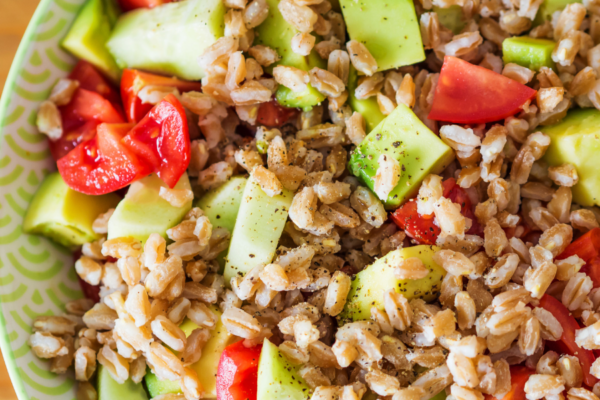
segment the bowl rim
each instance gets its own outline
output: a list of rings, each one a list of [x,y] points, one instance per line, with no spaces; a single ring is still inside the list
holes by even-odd
[[[21,40],[8,73],[0,99],[0,144],[4,136],[3,131],[4,121],[6,117],[11,99],[28,50],[33,43],[37,27],[42,23],[48,9],[55,0],[40,0],[40,1],[29,23]],[[6,321],[2,313],[0,312],[0,348],[12,385],[19,400],[29,400],[29,396],[18,371],[15,357],[9,342]],[[0,242],[0,247],[5,246]],[[2,303],[0,299],[0,311]]]

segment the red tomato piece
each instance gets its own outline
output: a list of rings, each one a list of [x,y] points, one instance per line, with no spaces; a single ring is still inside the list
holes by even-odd
[[[125,122],[122,116],[115,108],[112,103],[97,93],[79,87],[74,94],[69,104],[60,108],[61,115],[63,123],[63,128],[67,131],[79,126],[88,121],[96,121],[100,123],[120,124]]]
[[[121,139],[128,133],[132,126],[128,124],[100,124],[97,129],[97,134],[91,139],[80,144],[57,162],[58,170],[69,187],[80,192],[91,195],[99,195],[109,193],[128,185],[137,178],[150,172],[140,164],[135,154],[122,144]]]
[[[561,338],[558,342],[546,342],[547,345],[551,347],[554,345],[561,352],[576,356],[579,360],[584,374],[584,383],[591,388],[599,380],[590,374],[590,368],[595,359],[594,353],[590,350],[583,349],[576,344],[575,339],[575,331],[582,328],[577,321],[563,304],[546,293],[540,301],[539,306],[553,314],[560,323],[563,328],[563,334]]]
[[[406,234],[420,244],[425,244],[432,245],[436,243],[437,238],[441,231],[439,227],[434,224],[434,215],[426,216],[419,215],[417,211],[417,204],[415,199],[411,199],[399,208],[394,211],[390,216],[397,225],[406,232]]]
[[[91,300],[95,303],[98,303],[100,300],[100,286],[94,286],[84,281],[78,276],[78,280],[83,293],[85,297]]]
[[[58,141],[49,141],[49,146],[54,159],[57,161],[67,154],[79,144],[83,142],[91,139],[95,136],[97,126],[101,123],[123,123],[124,119],[113,103],[95,91],[91,91],[80,87],[74,94],[70,103],[59,108],[64,132],[63,136]],[[76,75],[81,75],[81,71],[88,67],[80,67],[79,71]]]
[[[600,246],[600,228],[594,228],[571,243],[567,247],[560,255],[555,258],[560,259],[564,259],[576,254],[587,263],[594,258],[599,256]]]
[[[295,116],[300,112],[297,109],[284,107],[279,104],[275,99],[269,102],[261,104],[258,111],[257,124],[264,125],[270,127],[280,127],[286,123],[291,118]]]
[[[452,201],[452,202],[461,206],[461,214],[472,221],[471,227],[467,232],[467,234],[479,235],[483,234],[483,228],[474,215],[473,209],[470,198],[468,196],[465,190],[458,186],[454,178],[450,178],[443,182],[444,190],[444,196]]]
[[[177,88],[180,92],[201,91],[201,83],[185,81],[174,78],[166,77],[131,69],[124,69],[121,81],[121,95],[127,118],[129,122],[138,122],[152,109],[153,105],[149,104],[143,104],[138,95],[139,91],[147,86],[165,86]]]
[[[455,57],[445,56],[434,97],[431,111],[428,118],[434,120],[465,124],[476,124],[497,121],[504,119],[519,112],[522,105],[535,97],[536,91],[514,80],[482,67],[474,65]]]
[[[86,90],[96,92],[114,104],[120,104],[121,99],[117,90],[96,70],[94,66],[86,61],[80,60],[78,63],[68,76],[69,79],[78,81],[80,85],[79,87]]]
[[[189,165],[191,153],[190,142],[187,121],[184,108],[173,94],[169,94],[157,105],[123,138],[122,143],[136,155],[151,171],[156,173],[163,181],[172,188],[174,187]]]
[[[536,373],[536,371],[523,366],[510,366],[511,380],[511,388],[508,393],[504,396],[502,400],[526,400],[526,397],[524,389],[529,376]],[[485,395],[485,400],[498,400],[492,395]]]
[[[599,257],[595,257],[589,261],[582,267],[581,272],[586,273],[592,280],[595,289],[596,288],[600,287],[600,255]]]
[[[83,125],[64,133],[59,140],[55,141],[48,140],[51,153],[55,161],[57,161],[75,148],[78,144],[91,139],[95,136],[97,127],[100,123],[96,121],[86,121]]]
[[[225,348],[221,356],[218,367],[216,383],[217,400],[256,400],[257,394],[258,364],[262,346],[262,344],[251,348],[246,348],[243,344],[243,340]]]
[[[153,8],[160,5],[168,3],[174,0],[118,0],[121,7],[124,11],[128,11],[139,8]]]

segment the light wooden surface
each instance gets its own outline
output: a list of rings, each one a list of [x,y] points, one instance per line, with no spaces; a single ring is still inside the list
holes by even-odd
[[[0,90],[3,88],[7,77],[12,60],[17,50],[20,40],[34,11],[40,0],[0,0]],[[2,355],[0,353],[0,398],[3,400],[17,400],[17,397],[12,387]]]

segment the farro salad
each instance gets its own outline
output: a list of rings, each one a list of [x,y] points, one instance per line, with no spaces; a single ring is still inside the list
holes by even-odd
[[[600,169],[600,3],[596,0],[342,0],[119,0],[88,0],[62,44],[80,60],[67,79],[60,79],[38,112],[38,129],[46,135],[59,172],[47,176],[28,210],[23,230],[47,236],[74,251],[75,266],[85,297],[67,304],[64,316],[42,316],[35,319],[29,343],[36,356],[49,360],[51,372],[73,374],[78,383],[77,400],[147,399],[290,400],[600,400]]]

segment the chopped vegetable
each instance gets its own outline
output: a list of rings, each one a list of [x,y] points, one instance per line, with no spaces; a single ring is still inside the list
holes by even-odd
[[[428,118],[434,120],[465,124],[474,124],[498,121],[513,115],[520,111],[522,106],[535,97],[536,91],[513,80],[485,68],[471,64],[455,57],[445,56],[442,68],[435,93],[432,108]]]

